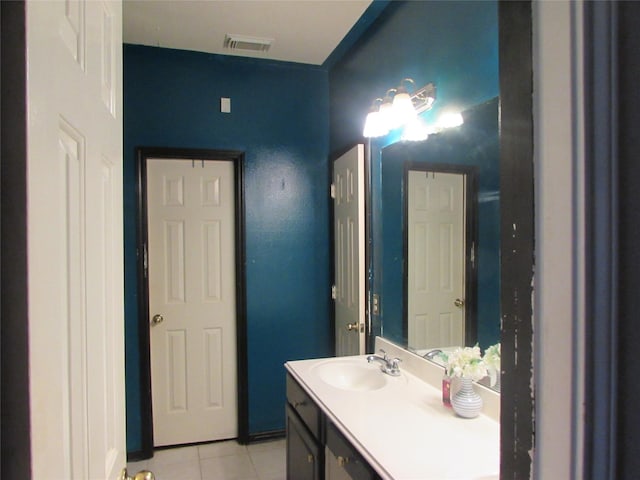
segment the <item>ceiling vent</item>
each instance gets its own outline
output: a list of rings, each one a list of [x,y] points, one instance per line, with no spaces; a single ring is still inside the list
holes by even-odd
[[[258,52],[264,52],[268,51],[274,39],[266,38],[262,38],[231,34],[225,34],[224,47],[231,50],[240,50]]]

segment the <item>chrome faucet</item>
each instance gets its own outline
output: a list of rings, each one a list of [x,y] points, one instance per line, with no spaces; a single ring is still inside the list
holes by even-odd
[[[435,357],[444,352],[440,349],[434,349],[430,351],[423,355],[423,359],[424,358],[432,360]]]
[[[373,354],[366,357],[367,361],[370,363],[374,361],[378,361],[382,364],[380,368],[382,372],[392,376],[399,376],[400,374],[399,364],[402,360],[399,358],[391,358],[387,356],[386,352],[382,349],[378,350],[381,352],[382,356]]]

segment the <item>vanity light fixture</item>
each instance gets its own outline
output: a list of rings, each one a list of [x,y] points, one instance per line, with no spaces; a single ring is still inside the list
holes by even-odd
[[[418,114],[431,109],[436,97],[436,89],[434,84],[430,83],[410,93],[408,87],[415,84],[414,79],[406,78],[400,82],[399,87],[388,89],[383,99],[375,98],[366,119],[363,133],[364,137],[377,137],[386,135],[389,131],[414,122]]]
[[[389,131],[399,127],[402,123],[402,119],[395,110],[393,103],[393,99],[397,90],[391,87],[386,93],[380,106],[379,111],[381,115],[382,120]]]
[[[389,128],[384,120],[383,115],[380,111],[380,107],[383,101],[383,98],[378,98],[373,101],[369,112],[366,118],[363,134],[366,137],[377,137],[386,135],[389,131]]]
[[[447,112],[442,114],[438,121],[438,126],[440,129],[444,129],[457,127],[463,124],[464,120],[461,113],[455,112]]]
[[[416,118],[407,124],[404,129],[402,135],[401,139],[404,141],[421,141],[426,140],[431,133],[435,132],[427,126],[422,118],[416,116]]]
[[[400,124],[406,124],[413,120],[417,115],[410,95],[404,83],[411,83],[415,88],[415,83],[411,78],[406,78],[401,81],[397,89],[393,98],[393,110]]]
[[[401,139],[405,141],[419,141],[426,140],[429,135],[438,133],[444,130],[458,127],[464,124],[464,119],[461,113],[452,111],[448,111],[439,116],[438,120],[433,124],[427,125],[422,118],[417,117],[412,121],[406,124],[402,133]]]

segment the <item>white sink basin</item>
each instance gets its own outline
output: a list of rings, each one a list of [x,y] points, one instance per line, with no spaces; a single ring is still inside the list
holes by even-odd
[[[355,391],[369,391],[379,389],[387,385],[387,380],[386,375],[382,372],[377,364],[368,364],[364,358],[346,360],[334,359],[315,365],[312,369],[315,374],[324,382],[329,385],[339,389]]]

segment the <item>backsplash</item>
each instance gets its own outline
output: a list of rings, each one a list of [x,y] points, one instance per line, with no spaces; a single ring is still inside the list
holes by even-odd
[[[444,371],[442,367],[385,339],[381,337],[376,337],[375,342],[375,351],[378,352],[381,348],[391,357],[396,357],[401,359],[400,369],[408,372],[424,381],[434,387],[440,389]],[[482,397],[484,404],[482,413],[485,415],[498,422],[500,421],[500,394],[480,384],[475,383],[475,391]],[[452,388],[452,392],[456,390],[455,379]]]

